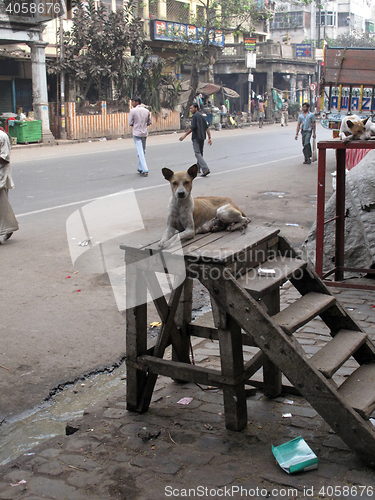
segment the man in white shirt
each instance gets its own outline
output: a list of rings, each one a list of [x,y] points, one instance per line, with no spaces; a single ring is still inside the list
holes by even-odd
[[[141,176],[146,177],[148,176],[148,169],[145,157],[146,143],[146,139],[148,135],[148,131],[147,127],[151,124],[151,116],[149,110],[145,107],[141,105],[141,98],[135,95],[132,100],[132,104],[133,108],[130,110],[129,119],[129,125],[133,127],[133,138],[136,146],[137,152],[139,158],[138,171]]]

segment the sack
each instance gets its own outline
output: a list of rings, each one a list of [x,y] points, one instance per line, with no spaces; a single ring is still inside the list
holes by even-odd
[[[317,155],[316,144],[316,140],[317,139],[313,138],[313,144],[312,157],[311,161],[313,162],[317,161]]]

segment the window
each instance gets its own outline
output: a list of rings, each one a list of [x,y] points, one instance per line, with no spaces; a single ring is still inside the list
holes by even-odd
[[[320,11],[320,23],[319,20],[319,10],[316,14],[316,25],[317,25],[336,26],[336,12],[330,11]]]
[[[303,11],[299,11],[295,12],[281,12],[275,13],[274,18],[274,22],[272,23],[272,27],[281,29],[290,28],[294,28],[303,27]]]
[[[189,18],[190,14],[189,3],[184,2],[175,0],[167,0],[167,20],[177,22],[189,24],[190,20]]]
[[[158,19],[158,4],[157,0],[150,0],[149,3],[149,15],[151,19]]]
[[[336,12],[328,11],[327,10],[326,19],[326,25],[329,26],[335,26],[336,24]]]
[[[350,17],[349,12],[345,12],[343,13],[338,13],[338,27],[348,27],[350,24]]]

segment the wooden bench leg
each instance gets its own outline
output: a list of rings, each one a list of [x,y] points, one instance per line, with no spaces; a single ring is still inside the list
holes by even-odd
[[[173,290],[170,298],[168,315],[160,330],[156,344],[154,348],[153,356],[160,358],[163,358],[165,350],[173,333],[175,326],[174,319],[182,291],[183,285],[181,285]],[[148,373],[144,384],[142,393],[140,397],[137,410],[141,413],[146,412],[150,404],[154,388],[158,375],[157,373]]]
[[[263,365],[263,391],[266,396],[274,398],[279,396],[282,391],[282,374],[280,370],[265,356],[265,361]],[[276,314],[280,311],[280,290],[278,287],[277,289],[269,293],[262,299],[268,310],[268,314],[272,316]]]
[[[127,252],[125,260],[126,262],[126,290],[127,304],[134,306],[127,308],[126,315],[126,360],[127,376],[126,393],[127,409],[130,411],[137,411],[138,404],[143,390],[146,379],[146,373],[134,367],[138,356],[146,353],[147,349],[147,289],[145,280],[141,271],[137,269],[134,256]]]
[[[211,298],[214,319],[215,325],[218,329],[219,344],[220,348],[221,370],[222,377],[229,381],[227,385],[223,383],[222,387],[223,391],[225,414],[225,424],[227,429],[235,431],[239,431],[247,425],[247,411],[245,387],[242,342],[242,336],[241,329],[235,320],[219,308],[215,300]],[[240,383],[235,382],[240,379],[242,379]]]
[[[172,360],[177,361],[188,362],[189,359],[190,341],[188,326],[192,319],[192,302],[193,280],[192,278],[186,278],[181,298],[175,316],[175,322],[181,333],[181,346],[183,357],[179,356],[173,346],[172,350]]]

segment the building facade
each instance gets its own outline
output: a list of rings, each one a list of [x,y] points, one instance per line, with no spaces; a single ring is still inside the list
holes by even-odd
[[[271,38],[276,41],[292,43],[300,43],[305,40],[315,41],[319,47],[323,39],[328,38],[335,39],[341,35],[346,35],[355,32],[361,34],[365,32],[374,32],[374,27],[371,0],[336,0],[334,1],[312,2],[308,4],[300,3],[296,4],[292,2],[278,2],[275,9],[274,17],[270,25]]]

